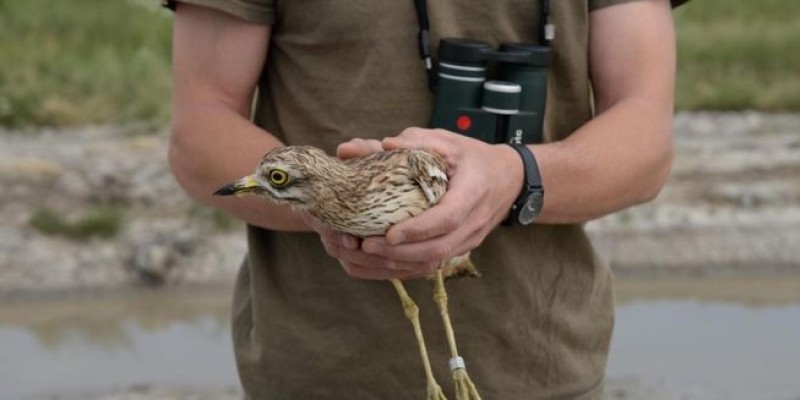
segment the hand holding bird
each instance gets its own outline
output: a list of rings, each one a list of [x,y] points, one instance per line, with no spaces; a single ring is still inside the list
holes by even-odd
[[[401,265],[405,263],[421,263],[441,260],[469,252],[478,246],[485,238],[507,215],[520,190],[523,179],[523,167],[518,154],[507,145],[492,145],[447,131],[416,128],[408,128],[398,136],[382,140],[382,149],[414,148],[427,150],[442,156],[447,164],[450,179],[447,192],[435,208],[409,219],[399,222],[388,230],[385,237],[371,237],[364,240],[360,249],[369,254],[393,261]],[[349,156],[362,155],[375,150],[375,143],[366,146],[363,142],[341,144],[339,152]]]

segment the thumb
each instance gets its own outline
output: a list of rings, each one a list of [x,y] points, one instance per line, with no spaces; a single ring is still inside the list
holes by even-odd
[[[365,156],[377,152],[383,151],[380,141],[372,139],[363,139],[357,138],[340,144],[337,148],[336,154],[338,158],[343,159],[355,158]]]

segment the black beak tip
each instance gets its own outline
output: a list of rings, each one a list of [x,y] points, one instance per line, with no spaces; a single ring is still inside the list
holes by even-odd
[[[214,196],[227,196],[232,195],[236,193],[235,185],[231,183],[220,188],[213,193]]]

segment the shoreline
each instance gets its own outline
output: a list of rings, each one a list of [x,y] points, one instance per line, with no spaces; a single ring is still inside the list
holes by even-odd
[[[800,304],[800,274],[757,276],[748,273],[710,276],[700,276],[668,274],[640,276],[640,274],[628,275],[614,274],[614,289],[617,306],[640,302],[678,300],[731,303],[746,306],[759,306]],[[126,286],[83,289],[68,289],[56,291],[22,291],[14,293],[4,293],[0,298],[0,319],[6,323],[23,319],[27,307],[37,308],[43,305],[63,303],[68,304],[80,304],[87,309],[106,309],[108,304],[97,303],[98,299],[113,304],[143,297],[161,297],[176,298],[203,304],[222,301],[226,304],[233,295],[233,281],[220,281],[197,284],[156,288],[141,286]]]

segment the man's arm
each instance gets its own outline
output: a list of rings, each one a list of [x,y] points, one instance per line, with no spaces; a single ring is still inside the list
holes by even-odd
[[[252,124],[249,117],[253,93],[266,58],[271,28],[267,25],[251,23],[209,8],[181,4],[176,10],[173,38],[173,116],[169,158],[173,172],[183,189],[194,198],[205,204],[220,208],[252,224],[278,230],[310,230],[298,214],[252,197],[234,199],[213,197],[212,193],[223,184],[251,173],[266,150],[282,145],[274,136]]]
[[[540,222],[547,223],[581,222],[590,220],[655,198],[668,178],[672,159],[672,123],[675,71],[675,36],[669,0],[644,0],[598,10],[590,14],[590,37],[589,62],[598,116],[561,143],[532,147],[544,171],[549,205],[541,215]]]
[[[675,43],[670,3],[665,0],[643,0],[610,7],[593,12],[590,18],[590,65],[598,115],[564,141],[532,146],[540,167],[546,192],[544,207],[538,223],[570,223],[587,221],[654,198],[668,177],[672,158],[671,125],[675,63]],[[452,133],[435,130],[411,129],[397,137],[384,140],[384,148],[412,147],[433,149],[446,157],[453,173],[449,189],[439,205],[390,229],[385,238],[367,238],[362,246],[363,251],[397,262],[428,262],[446,259],[474,249],[508,213],[511,204],[521,188],[522,166],[518,156],[507,145],[505,155],[495,146],[484,145]],[[508,156],[516,162],[508,166]]]

